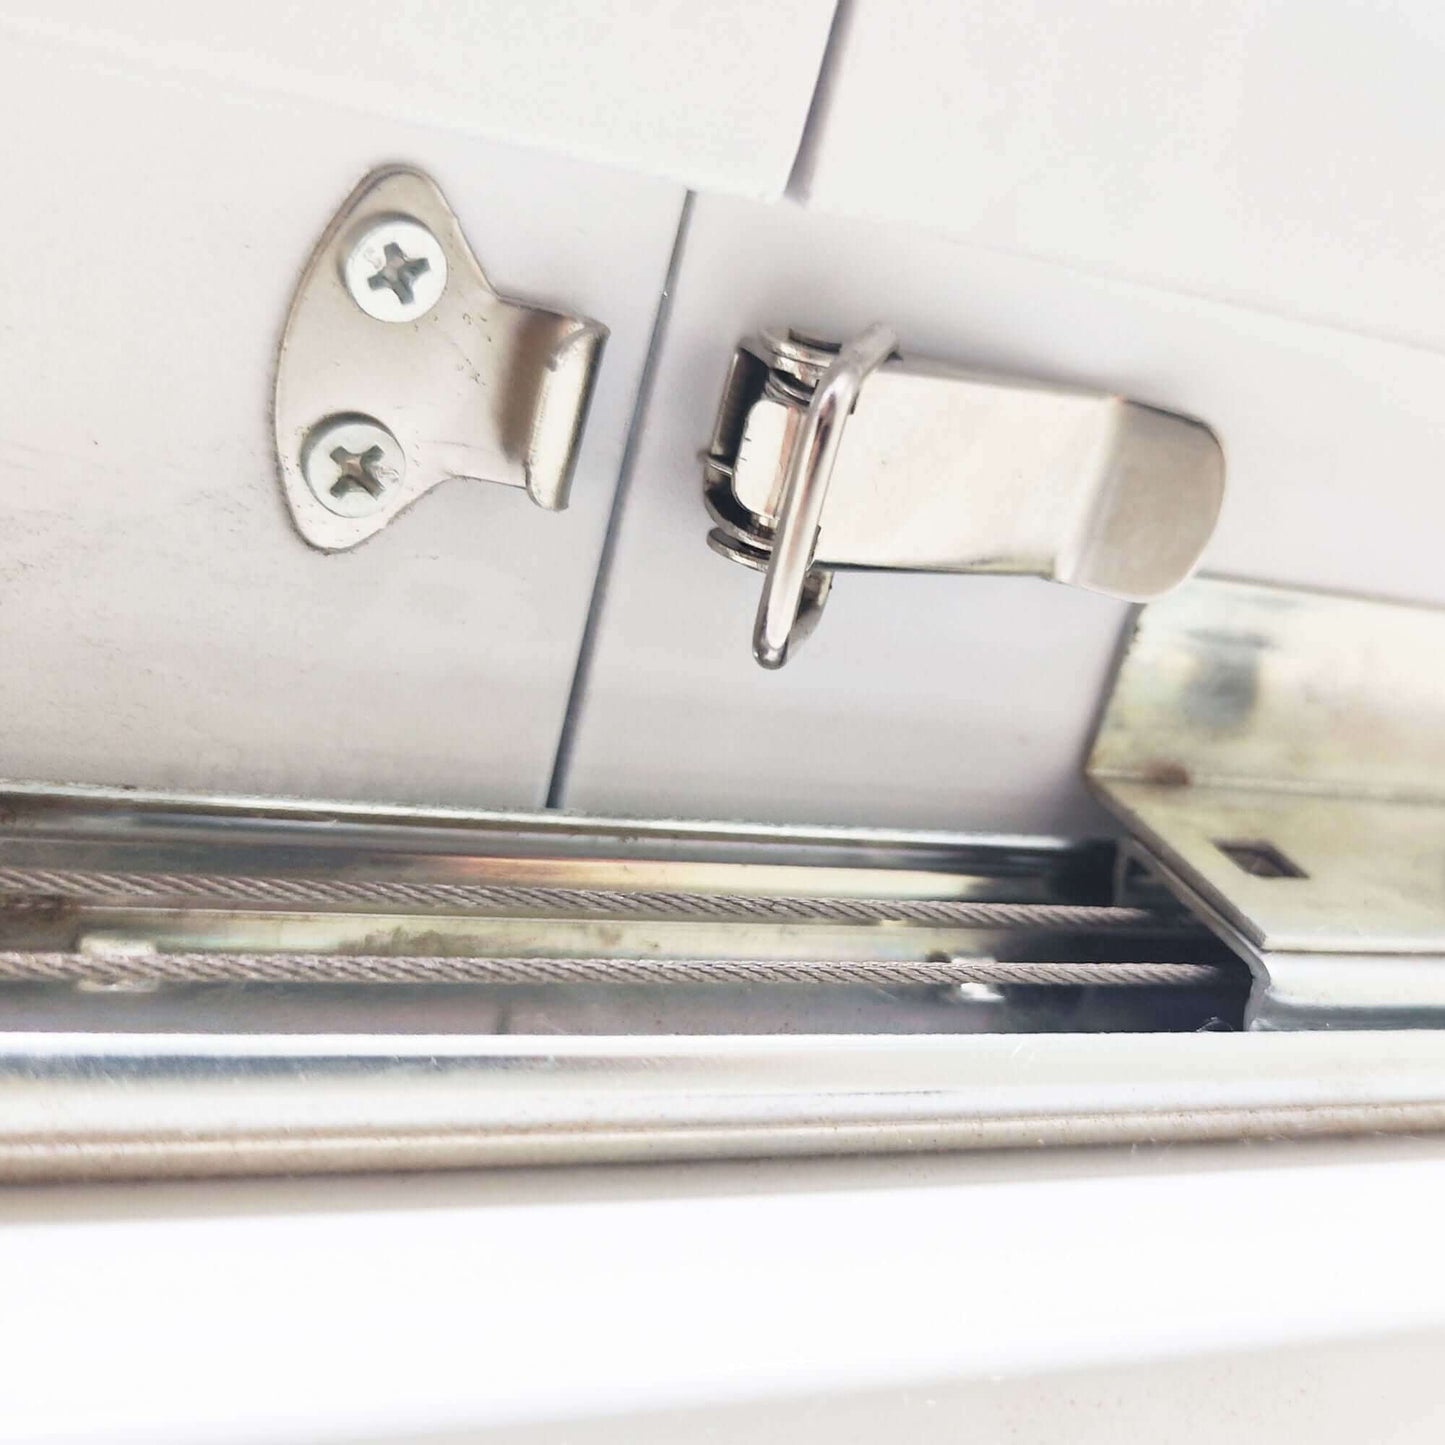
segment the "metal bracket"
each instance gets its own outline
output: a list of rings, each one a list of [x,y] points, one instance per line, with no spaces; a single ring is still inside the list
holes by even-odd
[[[493,291],[437,185],[420,171],[390,167],[368,175],[331,222],[300,279],[286,323],[275,380],[275,434],[281,480],[296,526],[305,540],[324,551],[350,548],[369,538],[430,489],[451,478],[468,477],[524,488],[535,503],[550,510],[563,509],[606,329],[595,322],[501,298]]]
[[[1445,654],[1445,611],[1199,578],[1141,614],[1107,706],[1086,772],[1102,798],[1133,832],[1132,854],[1192,905],[1250,964],[1255,976],[1248,1017],[1256,1028],[1445,1026]]]
[[[841,347],[783,332],[741,344],[734,356],[706,460],[705,499],[717,526],[708,542],[724,556],[767,573],[754,636],[754,655],[764,667],[778,668],[818,620],[836,570],[872,569],[1033,575],[1132,600],[1150,600],[1178,584],[1191,572],[1212,532],[1223,496],[1224,456],[1212,432],[1197,422],[1116,396],[984,375],[897,356],[894,333],[878,325]]]

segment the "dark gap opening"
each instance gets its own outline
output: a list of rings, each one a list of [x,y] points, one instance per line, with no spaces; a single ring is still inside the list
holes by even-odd
[[[1242,870],[1252,876],[1268,879],[1306,879],[1309,875],[1280,850],[1268,842],[1256,840],[1239,841],[1231,840],[1215,840],[1215,846]]]

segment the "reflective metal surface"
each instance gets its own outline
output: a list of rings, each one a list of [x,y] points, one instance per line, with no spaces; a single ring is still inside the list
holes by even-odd
[[[111,869],[121,866],[129,875],[175,872],[468,885],[501,884],[765,896],[776,895],[1103,904],[1111,901],[1112,846],[1044,837],[658,819],[619,819],[562,813],[506,814],[463,809],[386,807],[344,802],[153,793],[122,789],[0,783],[0,863],[10,866]]]
[[[92,986],[191,983],[357,985],[348,1014],[384,1031],[396,993],[368,985],[559,984],[549,997],[550,1027],[574,1028],[576,985],[625,986],[603,1012],[624,1033],[657,1009],[685,1031],[736,1028],[737,1006],[718,990],[748,986],[748,1030],[831,1029],[837,1017],[864,1031],[1036,1027],[1189,1027],[1237,1016],[1238,983],[1227,953],[1179,909],[1111,906],[1112,848],[1034,840],[762,828],[368,810],[37,791],[0,797],[0,978],[81,980]],[[213,990],[166,1000],[176,1026],[196,1026],[206,1009],[218,1026],[236,1027],[255,1000]],[[940,990],[963,983],[1001,987],[984,1013],[970,1014]],[[70,1018],[78,1004],[26,997],[27,1017]],[[1183,997],[1161,1011],[1139,994],[1183,985]],[[1126,984],[1132,999],[1095,999]],[[1057,994],[1042,1011],[1034,994],[1047,987]],[[803,1008],[799,988],[817,986]]]
[[[938,1038],[454,1038],[17,1035],[0,1040],[0,1178],[70,1179],[655,1160],[1284,1137],[1445,1128],[1445,1062],[1436,1035],[1204,1034],[1184,1035]]]
[[[785,663],[789,647],[798,636],[808,574],[813,562],[824,508],[847,422],[858,404],[864,383],[893,353],[897,339],[890,329],[877,325],[841,347],[817,382],[802,420],[788,446],[772,544],[754,632],[753,653],[761,665],[775,669]]]
[[[1224,456],[1212,432],[1194,421],[1113,396],[978,374],[893,354],[895,338],[877,326],[841,348],[781,333],[740,346],[728,378],[706,464],[705,497],[717,527],[710,540],[725,555],[768,572],[753,647],[759,663],[776,668],[816,621],[832,570],[856,568],[1029,574],[1137,601],[1157,597],[1189,575],[1212,532],[1224,492]]]
[[[0,792],[0,959],[13,981],[0,984],[0,1179],[57,1179],[488,1165],[1261,1137],[1445,1127],[1445,1054],[1440,1035],[1241,1033],[1248,972],[1165,893],[1137,888],[1137,907],[1115,905],[1113,847],[1048,840],[486,814],[13,787]]]
[[[593,321],[501,298],[493,291],[439,190],[429,178],[414,170],[390,167],[368,176],[341,208],[305,269],[292,303],[278,360],[274,404],[277,453],[283,487],[297,528],[308,543],[325,550],[345,549],[367,539],[434,486],[453,478],[474,478],[524,488],[538,506],[563,509],[606,329]],[[303,469],[307,437],[333,418],[360,418],[396,439],[405,463],[392,469],[374,504],[334,507],[308,485]]]
[[[1114,848],[1048,840],[501,815],[10,787],[0,798],[0,1136],[0,1179],[50,1179],[686,1158],[1250,1137],[1445,1127],[1445,1055],[1436,1036],[1243,1034],[1247,969],[1166,894],[1142,889],[1132,907],[1114,903]]]
[[[1445,611],[1202,579],[1143,611],[1105,712],[1088,769],[1096,788],[1138,837],[1137,852],[1251,961],[1257,976],[1249,1017],[1261,1027],[1438,1026],[1445,1018],[1445,668]]]

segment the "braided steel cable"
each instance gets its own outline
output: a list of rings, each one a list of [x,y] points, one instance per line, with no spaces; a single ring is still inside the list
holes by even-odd
[[[771,896],[655,891],[634,891],[479,884],[164,873],[144,874],[6,866],[0,868],[0,905],[43,898],[84,902],[313,905],[429,907],[530,914],[665,918],[727,922],[907,923],[1110,932],[1178,926],[1147,910],[1107,906],[944,900]]]
[[[188,983],[364,983],[368,984],[465,983],[524,984],[860,984],[878,986],[983,984],[993,986],[1206,986],[1226,981],[1229,971],[1214,964],[1134,962],[1003,962],[991,959],[954,958],[919,961],[879,960],[829,960],[578,958],[354,955],[303,953],[160,952],[122,945],[77,952],[0,951],[0,981],[55,981],[111,984]]]

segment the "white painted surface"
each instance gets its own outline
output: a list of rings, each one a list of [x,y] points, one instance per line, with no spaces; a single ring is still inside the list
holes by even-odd
[[[0,642],[13,664],[0,687],[7,773],[15,777],[495,806],[537,805],[551,767],[624,435],[682,197],[671,185],[340,109],[222,86],[186,71],[163,77],[140,59],[32,37],[41,20],[12,0],[12,39],[0,60],[10,132],[45,134],[45,146],[11,147],[0,171],[29,206],[26,281],[1,299],[0,495],[10,526],[0,564]],[[622,529],[564,804],[585,810],[1076,832],[1105,828],[1076,775],[1126,611],[1117,603],[1024,579],[843,576],[819,631],[780,675],[756,669],[746,644],[759,581],[707,553],[697,465],[733,342],[757,326],[790,322],[837,335],[886,319],[918,353],[1116,389],[1204,417],[1223,435],[1231,490],[1208,570],[1442,601],[1434,539],[1445,529],[1443,363],[1435,354],[955,243],[929,232],[705,196],[697,208]],[[275,340],[298,267],[333,208],[370,163],[400,156],[436,172],[494,281],[508,291],[592,314],[612,327],[570,513],[550,517],[510,491],[460,483],[440,491],[358,553],[322,559],[294,538],[276,492],[265,417]],[[817,162],[821,198],[834,132],[848,117],[849,72],[874,10],[859,6]],[[947,119],[950,91],[920,70],[919,88]],[[943,6],[928,21],[944,45],[961,19]],[[79,5],[43,24],[94,32]],[[223,51],[252,20],[205,29]],[[1292,268],[1271,303],[1287,307]],[[240,68],[259,87],[270,71]]]
[[[0,1276],[6,1281],[0,1348],[6,1367],[0,1441],[376,1442],[516,1423],[922,1388],[1411,1332],[1445,1331],[1445,1258],[1437,1246],[1445,1161],[1438,1141],[1377,1144],[821,1163],[216,1186],[19,1191],[0,1196]],[[1277,1421],[1308,1419],[1308,1402],[1284,1400]],[[1436,1391],[1433,1376],[1414,1385],[1417,1404]],[[1164,1438],[1235,1440],[1229,1431]]]
[[[997,1445],[1108,1445],[1164,1441],[1171,1445],[1277,1445],[1294,1439],[1316,1445],[1437,1445],[1445,1431],[1445,1406],[1433,1384],[1445,1342],[1445,1332],[1437,1330],[1378,1338],[1326,1342],[1040,1374],[949,1380],[730,1405],[512,1426],[489,1432],[404,1437],[390,1445],[632,1445],[877,1445],[891,1440],[913,1445],[956,1445],[961,1440]]]
[[[834,9],[834,0],[639,0],[601,6],[582,0],[365,0],[297,5],[287,0],[251,0],[246,5],[173,4],[163,0],[2,0],[0,22],[20,33],[57,38],[164,73],[322,102],[338,114],[386,116],[547,149],[667,177],[691,186],[776,196],[787,180],[814,89]]]
[[[699,463],[734,341],[764,325],[795,325],[815,335],[843,337],[884,319],[916,354],[1109,389],[1206,419],[1223,439],[1230,472],[1224,514],[1203,563],[1206,571],[1445,603],[1438,542],[1445,533],[1445,490],[1438,481],[1445,454],[1445,356],[995,253],[908,228],[708,197],[695,207],[609,584],[566,800],[572,808],[1030,831],[1087,831],[1104,826],[1078,783],[1079,768],[1127,611],[1122,603],[1033,580],[841,574],[817,631],[778,674],[758,669],[748,650],[761,579],[708,553]]]
[[[1445,64],[1445,10],[1430,0],[1173,0],[1092,0],[899,5],[893,0],[856,0],[849,8],[806,189],[816,207],[935,225],[989,246],[1066,260],[1112,274],[1435,345],[1445,343],[1445,289],[1439,285],[1439,257],[1445,246],[1445,112],[1438,79]]]
[[[16,142],[0,155],[16,271],[0,297],[0,507],[6,519],[0,557],[0,716],[5,774],[16,778],[498,806],[538,806],[545,795],[628,423],[683,198],[671,184],[318,105],[225,90],[209,80],[116,69],[76,50],[11,39],[0,50],[0,121]],[[612,327],[568,513],[546,514],[515,489],[464,482],[443,486],[358,551],[329,557],[309,549],[291,528],[276,476],[269,412],[274,356],[293,285],[324,225],[369,166],[404,158],[437,176],[492,281],[505,293],[577,310]]]

